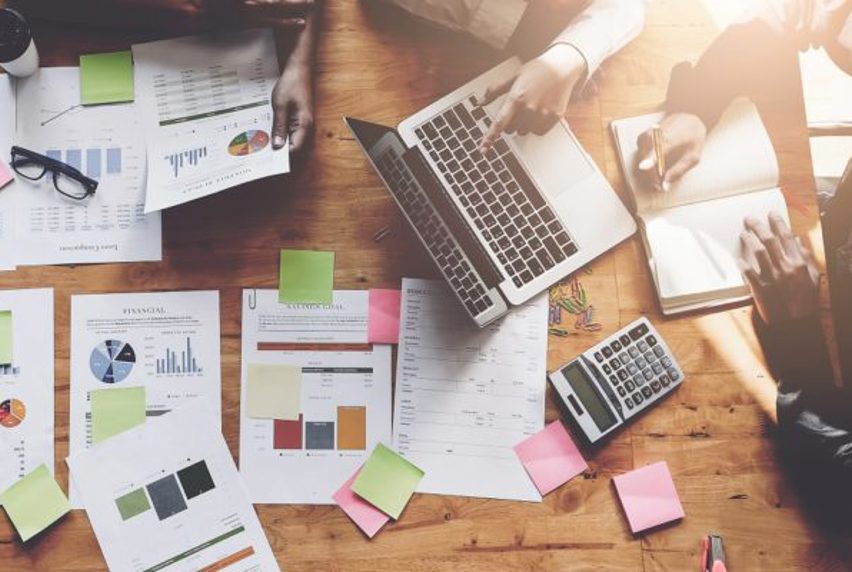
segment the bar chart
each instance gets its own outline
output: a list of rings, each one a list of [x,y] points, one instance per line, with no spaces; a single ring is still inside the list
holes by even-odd
[[[198,165],[201,159],[208,156],[208,148],[205,146],[197,148],[178,152],[166,156],[165,158],[169,163],[174,175],[174,178],[178,178],[182,170],[190,166],[194,167]]]
[[[351,451],[364,451],[367,447],[367,408],[363,406],[337,406],[337,413],[335,421],[306,420],[301,413],[298,420],[274,420],[273,427],[273,450],[302,450],[315,451],[328,450]]]
[[[170,348],[165,348],[165,357],[156,359],[156,371],[157,375],[182,375],[199,374],[203,373],[203,369],[198,365],[197,358],[194,354],[190,336],[187,337],[185,347],[177,351]],[[178,351],[180,352],[178,358]]]
[[[3,365],[0,365],[0,377],[7,376],[15,376],[20,375],[21,372],[20,367],[18,367],[13,364],[7,364]]]
[[[45,154],[50,158],[63,162],[94,179],[99,179],[105,175],[120,175],[122,171],[122,149],[118,147],[100,148],[90,148],[48,149]]]

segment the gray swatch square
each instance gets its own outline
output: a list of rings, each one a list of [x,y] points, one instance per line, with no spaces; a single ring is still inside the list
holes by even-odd
[[[179,487],[177,480],[173,473],[150,484],[146,487],[159,519],[162,520],[188,509]]]
[[[306,422],[305,427],[306,449],[311,450],[334,450],[335,428],[335,422]]]

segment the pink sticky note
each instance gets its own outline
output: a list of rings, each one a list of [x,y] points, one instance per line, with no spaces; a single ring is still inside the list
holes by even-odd
[[[613,478],[620,500],[634,534],[684,517],[684,512],[666,462],[662,461]]]
[[[0,159],[0,189],[1,189],[8,184],[13,181],[14,175],[6,164]]]
[[[368,343],[395,344],[399,343],[401,290],[371,289],[369,295]]]
[[[557,420],[538,433],[526,439],[514,447],[515,451],[527,472],[542,495],[547,494],[587,469],[587,465],[580,452],[561,422]]]
[[[391,519],[386,514],[358,496],[352,491],[351,486],[361,471],[360,467],[339,489],[332,498],[353,521],[369,538],[373,538],[376,533]]]

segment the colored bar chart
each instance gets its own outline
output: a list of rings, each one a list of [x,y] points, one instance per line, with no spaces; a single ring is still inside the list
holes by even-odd
[[[367,408],[363,406],[337,406],[337,421],[306,421],[301,413],[298,420],[273,420],[273,450],[314,450],[366,451],[367,447]]]
[[[44,154],[50,158],[68,164],[92,178],[99,179],[103,176],[105,166],[107,175],[120,175],[122,171],[122,148],[90,148],[85,150],[85,166],[83,163],[84,155],[81,149],[48,149]]]
[[[174,177],[178,178],[182,170],[188,166],[197,166],[201,158],[207,157],[207,146],[184,151],[165,156],[168,161],[174,173]]]
[[[196,357],[193,354],[191,339],[187,336],[185,348],[181,349],[179,359],[177,351],[166,348],[164,357],[156,360],[156,374],[163,375],[199,374],[204,370],[198,365]]]
[[[4,365],[0,365],[0,376],[15,376],[20,374],[20,368],[11,364],[6,364]]]

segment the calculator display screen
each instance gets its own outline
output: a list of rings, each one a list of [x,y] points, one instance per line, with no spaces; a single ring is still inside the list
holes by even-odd
[[[601,432],[605,432],[617,423],[617,419],[605,402],[594,382],[578,362],[574,362],[561,371],[564,376]]]

